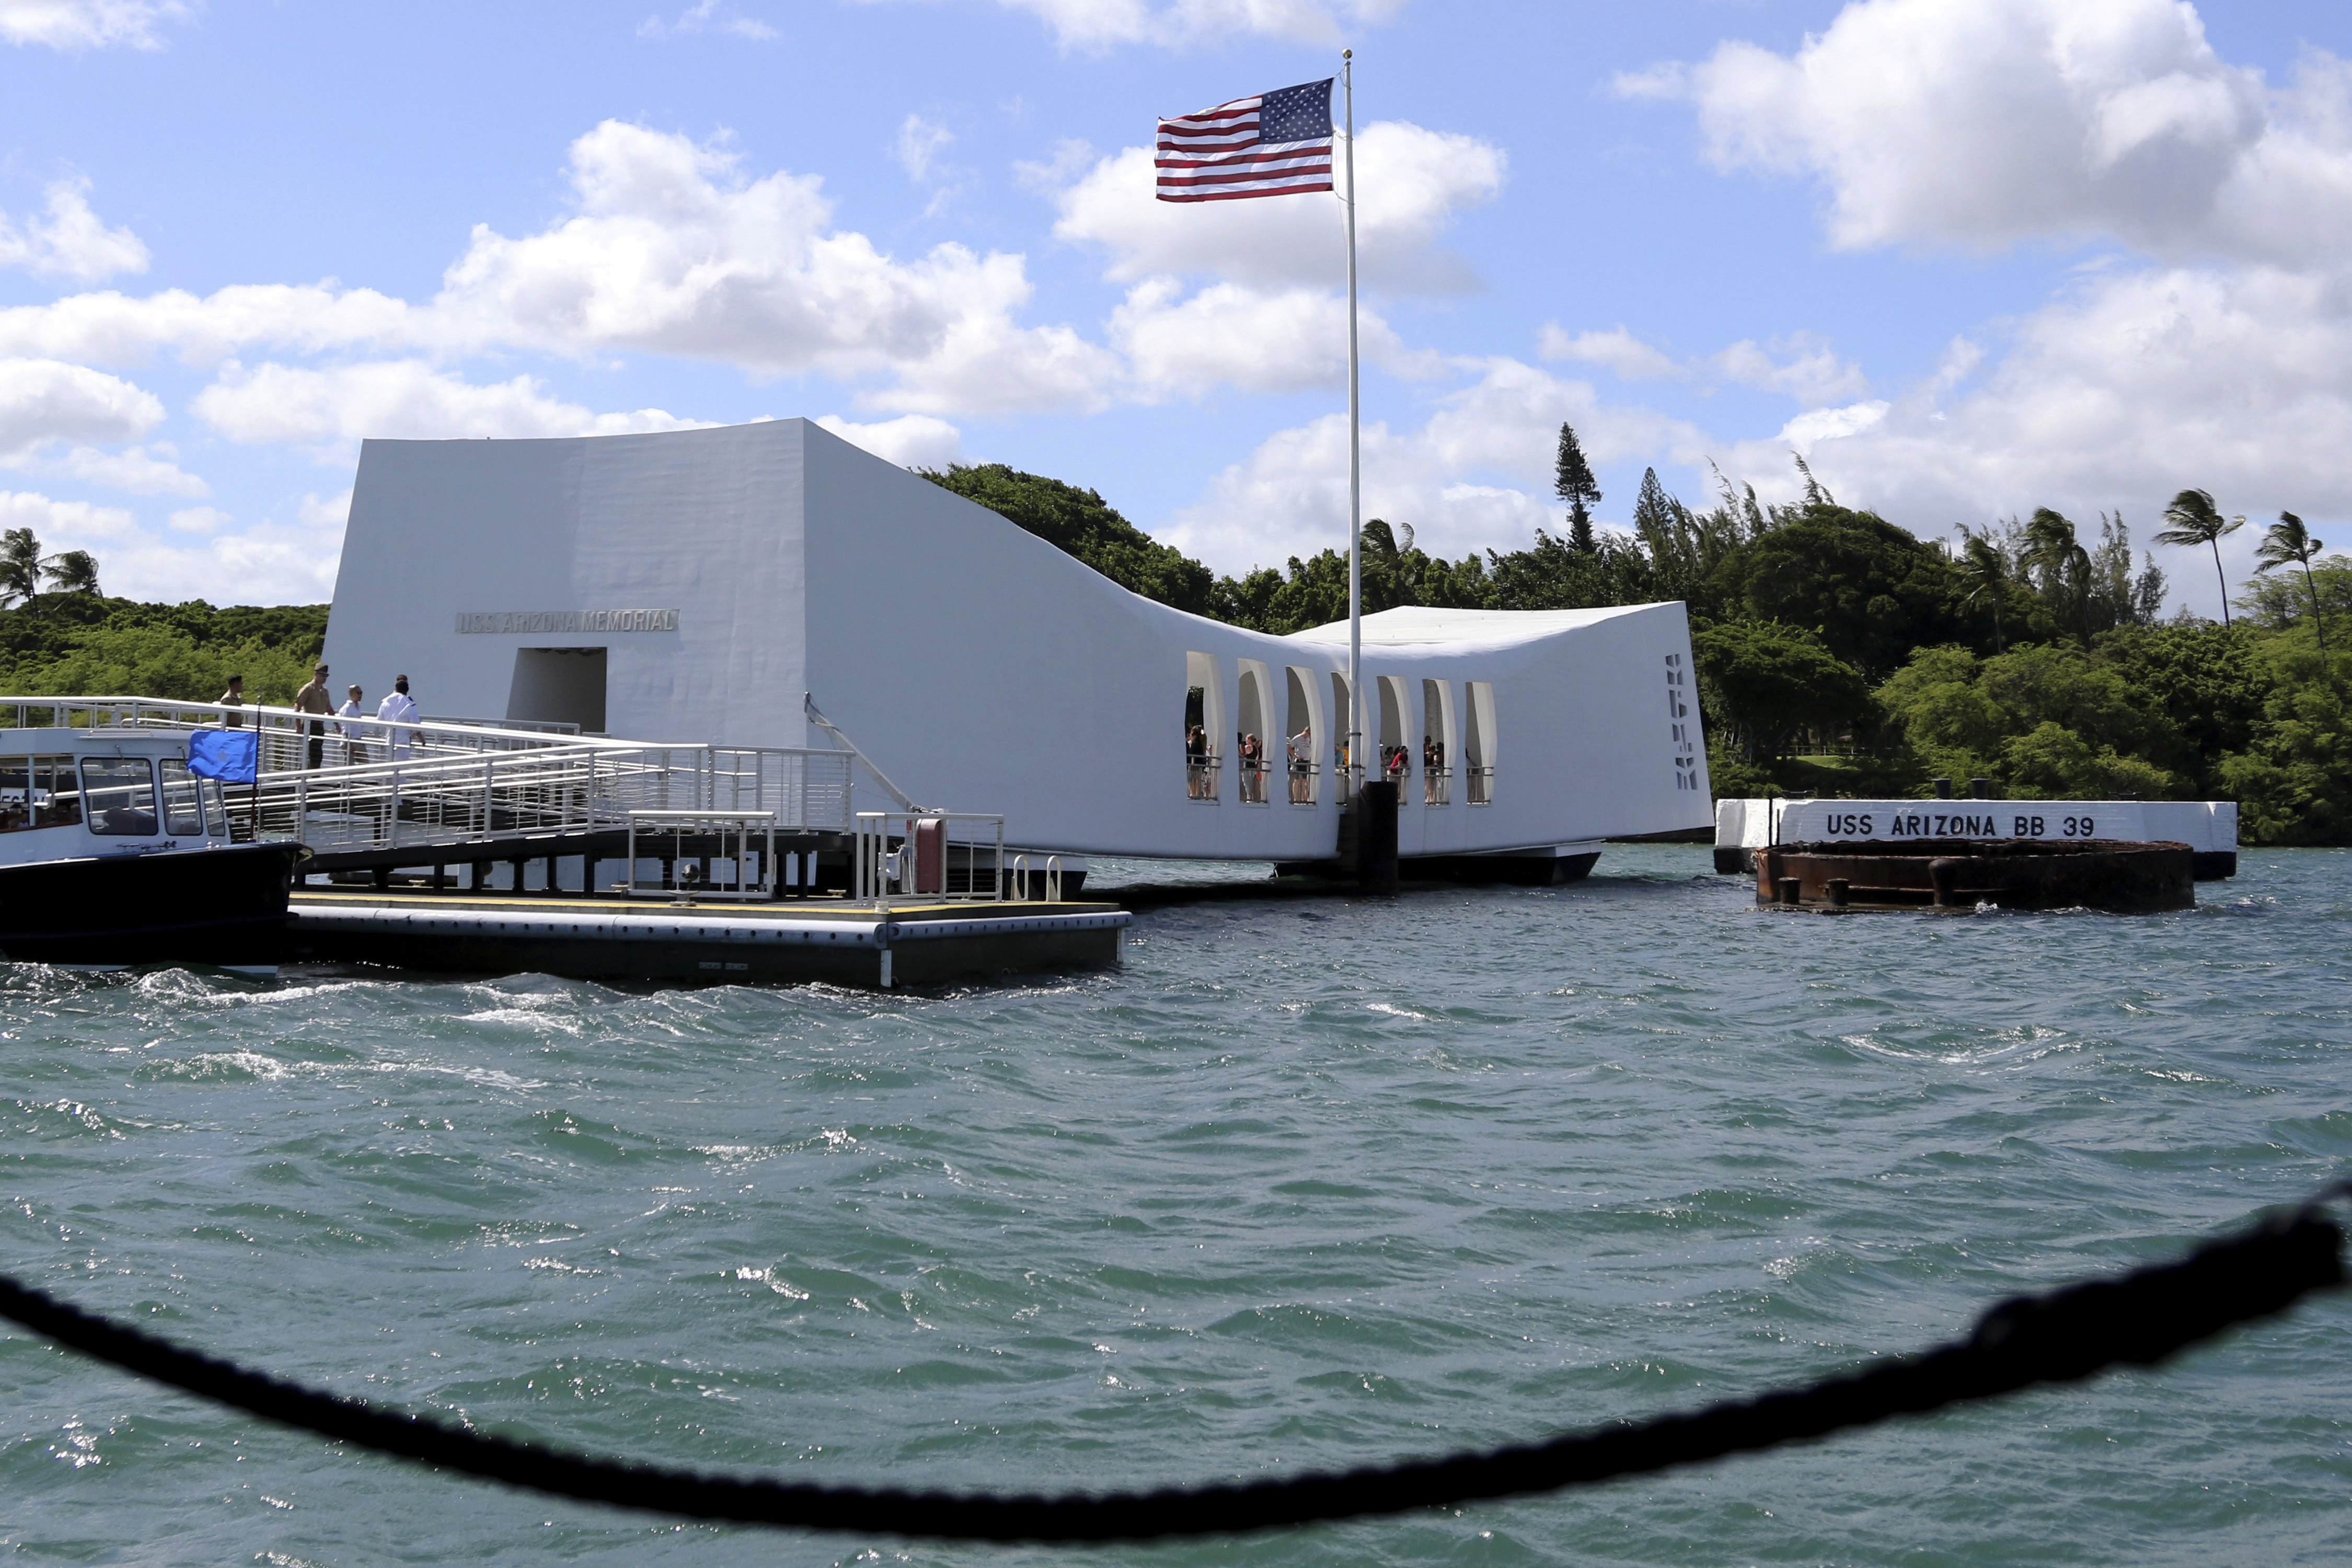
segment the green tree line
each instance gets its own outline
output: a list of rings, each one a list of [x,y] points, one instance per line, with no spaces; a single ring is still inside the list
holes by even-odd
[[[2117,513],[2084,524],[2047,508],[1965,534],[1955,551],[1836,500],[1799,461],[1801,499],[1775,506],[1717,475],[1712,505],[1690,507],[1645,472],[1627,530],[1595,528],[1590,510],[1601,497],[1571,429],[1563,426],[1556,468],[1568,526],[1521,549],[1447,559],[1419,550],[1410,525],[1372,519],[1363,528],[1363,596],[1367,614],[1403,605],[1541,611],[1676,600],[1688,605],[1715,787],[1719,795],[1815,788],[1848,794],[1925,795],[1932,778],[1986,779],[1999,794],[2070,798],[2231,798],[2241,803],[2241,837],[2249,843],[2352,844],[2352,557],[2328,555],[2292,513],[2265,532],[2257,577],[2236,594],[2228,625],[2160,614],[2167,580]],[[1227,623],[1284,636],[1345,617],[1348,562],[1338,549],[1236,576],[1221,576],[1137,529],[1093,491],[998,465],[960,465],[925,476],[1001,513],[1141,595]],[[2158,543],[2206,546],[2236,527],[2203,491],[2184,491],[2167,510]]]

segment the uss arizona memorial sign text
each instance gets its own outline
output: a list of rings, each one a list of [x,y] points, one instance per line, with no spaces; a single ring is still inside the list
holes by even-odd
[[[457,612],[456,630],[460,634],[542,634],[676,632],[678,628],[679,610],[673,608],[639,608],[635,609],[562,610],[526,612]]]

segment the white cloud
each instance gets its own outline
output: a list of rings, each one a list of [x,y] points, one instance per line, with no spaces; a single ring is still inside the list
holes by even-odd
[[[115,442],[137,439],[164,418],[163,405],[152,395],[130,383],[86,367],[46,359],[0,359],[0,464],[17,466],[54,441]]]
[[[0,354],[24,354],[119,365],[142,363],[167,351],[194,364],[209,364],[256,345],[304,353],[355,347],[394,350],[433,336],[407,302],[368,289],[338,290],[329,282],[316,285],[232,285],[204,298],[177,289],[138,299],[110,290],[69,296],[48,304],[0,309]]]
[[[1152,44],[1179,47],[1218,42],[1238,35],[1269,36],[1313,44],[1334,45],[1350,29],[1383,24],[1402,12],[1407,0],[1171,0],[1155,7],[1145,0],[998,0],[1004,8],[1029,13],[1044,22],[1065,49],[1098,50],[1124,44]]]
[[[782,36],[778,30],[763,21],[731,11],[721,11],[717,0],[702,0],[668,21],[656,15],[646,18],[636,30],[640,37],[659,40],[716,33],[759,42],[772,41]]]
[[[1814,333],[1800,331],[1761,345],[1749,339],[1733,343],[1714,356],[1712,366],[1728,381],[1784,394],[1810,407],[1859,397],[1867,392],[1869,382],[1857,364],[1839,359],[1832,345]]]
[[[1926,534],[2046,504],[2078,519],[2121,508],[2145,545],[2163,505],[2181,488],[2211,489],[2227,510],[2263,518],[2287,508],[2315,519],[2352,514],[2352,476],[2342,458],[2352,447],[2352,302],[2332,279],[2273,268],[2171,268],[2091,274],[2066,295],[2017,324],[2010,350],[1979,379],[1969,379],[1974,344],[1956,344],[1947,369],[1892,402],[1817,411],[1792,423],[1778,440],[1745,444],[1724,454],[1726,470],[1758,479],[1759,490],[1787,472],[1786,448],[1797,446],[1843,502],[1872,507]],[[2179,584],[2195,596],[2205,589],[2182,562]]]
[[[1110,253],[1109,278],[1127,282],[1161,274],[1204,275],[1262,285],[1328,284],[1344,274],[1344,214],[1335,194],[1197,205],[1161,203],[1154,197],[1151,150],[1132,146],[1104,157],[1057,193],[1056,238],[1102,247]],[[1393,291],[1454,291],[1475,286],[1475,278],[1459,258],[1435,245],[1459,213],[1495,199],[1505,179],[1507,159],[1502,149],[1471,136],[1427,130],[1407,122],[1380,121],[1360,132],[1357,155],[1360,174],[1359,261],[1366,284]]]
[[[29,472],[76,479],[90,484],[142,495],[168,494],[201,498],[210,495],[210,486],[200,477],[179,468],[176,450],[168,443],[157,443],[149,447],[131,447],[119,452],[105,452],[90,447],[76,447],[59,458],[36,459],[20,465]]]
[[[127,537],[136,531],[135,520],[128,510],[78,501],[58,501],[37,493],[0,490],[0,529],[31,528],[47,553]]]
[[[1607,331],[1588,331],[1571,335],[1554,322],[1548,322],[1539,330],[1538,354],[1546,360],[1568,360],[1601,364],[1623,380],[1661,379],[1684,375],[1684,369],[1668,354],[1637,338],[1622,323]]]
[[[944,468],[961,459],[961,433],[953,425],[929,416],[913,415],[875,423],[856,423],[834,415],[821,417],[814,422],[846,441],[891,462],[908,468]]]
[[[1364,515],[1413,525],[1420,546],[1441,555],[1524,546],[1537,526],[1559,527],[1559,510],[1549,498],[1558,427],[1562,421],[1573,422],[1588,454],[1597,464],[1667,456],[1690,462],[1700,460],[1705,446],[1695,428],[1650,410],[1603,404],[1585,382],[1562,381],[1512,359],[1479,362],[1477,381],[1446,396],[1421,430],[1398,431],[1380,420],[1363,427]],[[1280,565],[1288,555],[1344,547],[1347,525],[1347,422],[1337,414],[1269,437],[1246,460],[1219,474],[1202,500],[1182,511],[1160,535],[1223,571]]]
[[[1174,279],[1157,279],[1137,285],[1113,314],[1109,326],[1110,341],[1129,358],[1134,395],[1150,402],[1180,397],[1200,398],[1223,384],[1249,392],[1282,392],[1342,384],[1347,363],[1347,314],[1344,296],[1308,288],[1263,290],[1229,283],[1214,284],[1185,298]],[[1441,365],[1435,355],[1412,353],[1375,311],[1362,310],[1359,322],[1363,358],[1405,375],[1433,374]]]
[[[111,595],[172,604],[202,597],[217,604],[324,602],[332,593],[350,494],[329,500],[310,495],[299,501],[293,522],[266,521],[235,533],[222,531],[230,519],[208,507],[173,512],[166,534],[142,528],[130,510],[77,501],[59,501],[37,493],[0,491],[0,528],[33,528],[46,553],[85,548],[98,557],[103,590]]]
[[[2028,237],[2110,235],[2161,256],[2222,255],[2296,265],[2332,257],[2352,220],[2352,72],[2335,57],[2313,50],[2284,90],[2213,53],[2194,8],[2177,0],[1855,0],[1791,56],[1727,41],[1705,61],[1620,77],[1621,92],[1683,99],[1696,104],[1709,155],[1719,166],[1816,175],[1827,186],[1832,242],[1850,249],[1902,242],[1993,247]]]
[[[629,348],[728,362],[766,374],[816,371],[848,381],[892,372],[900,384],[861,399],[872,406],[916,412],[1089,405],[1117,372],[1113,361],[1065,327],[1023,328],[1013,318],[1032,295],[1022,258],[944,244],[909,263],[881,254],[864,235],[827,228],[831,212],[817,178],[780,173],[749,183],[736,176],[737,153],[723,146],[609,121],[573,143],[571,172],[580,214],[527,239],[509,239],[479,226],[434,307],[445,339],[579,353],[589,348]]]
[[[230,514],[211,506],[186,509],[172,512],[166,521],[172,530],[204,535],[214,535],[234,520]]]
[[[269,363],[249,370],[233,363],[193,402],[194,413],[230,439],[244,443],[328,444],[328,460],[347,460],[347,444],[365,437],[418,438],[572,437],[699,427],[709,423],[679,418],[658,409],[604,414],[547,395],[539,381],[525,374],[499,384],[475,384],[416,361],[364,362],[320,371]]]
[[[892,155],[918,184],[929,184],[937,157],[956,140],[953,132],[944,126],[927,121],[919,114],[909,113],[902,123],[892,146]]]
[[[190,8],[177,0],[0,0],[0,40],[17,45],[38,44],[65,51],[120,46],[149,50],[163,47],[156,30],[158,23],[187,17]]]
[[[47,218],[28,217],[21,232],[0,213],[0,267],[20,266],[38,276],[61,276],[86,283],[119,274],[145,272],[151,259],[145,245],[126,227],[107,228],[89,207],[86,195],[90,184],[85,178],[54,182],[47,188]]]

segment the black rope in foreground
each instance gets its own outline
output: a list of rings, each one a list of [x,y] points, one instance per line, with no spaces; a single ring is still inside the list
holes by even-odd
[[[1218,1535],[1441,1507],[1594,1483],[1762,1449],[2045,1384],[2078,1382],[2115,1364],[2150,1366],[2233,1325],[2277,1314],[2314,1290],[2344,1283],[2340,1228],[2307,1206],[2239,1236],[2204,1244],[2182,1260],[2000,1303],[1983,1317],[1969,1339],[1806,1387],[1496,1450],[1274,1481],[1106,1495],[992,1496],[824,1485],[719,1476],[554,1451],[320,1392],[192,1352],[0,1276],[0,1313],[49,1340],[172,1387],[335,1441],[541,1493],[693,1520],[947,1540],[1083,1542]]]

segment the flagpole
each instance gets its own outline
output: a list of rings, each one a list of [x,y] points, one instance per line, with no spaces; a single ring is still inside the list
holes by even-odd
[[[1344,49],[1342,73],[1346,141],[1346,216],[1347,237],[1349,531],[1349,627],[1348,677],[1349,708],[1347,781],[1344,787],[1349,804],[1359,803],[1364,773],[1362,743],[1366,710],[1360,686],[1361,532],[1356,191],[1353,150],[1352,86],[1352,49]]]

